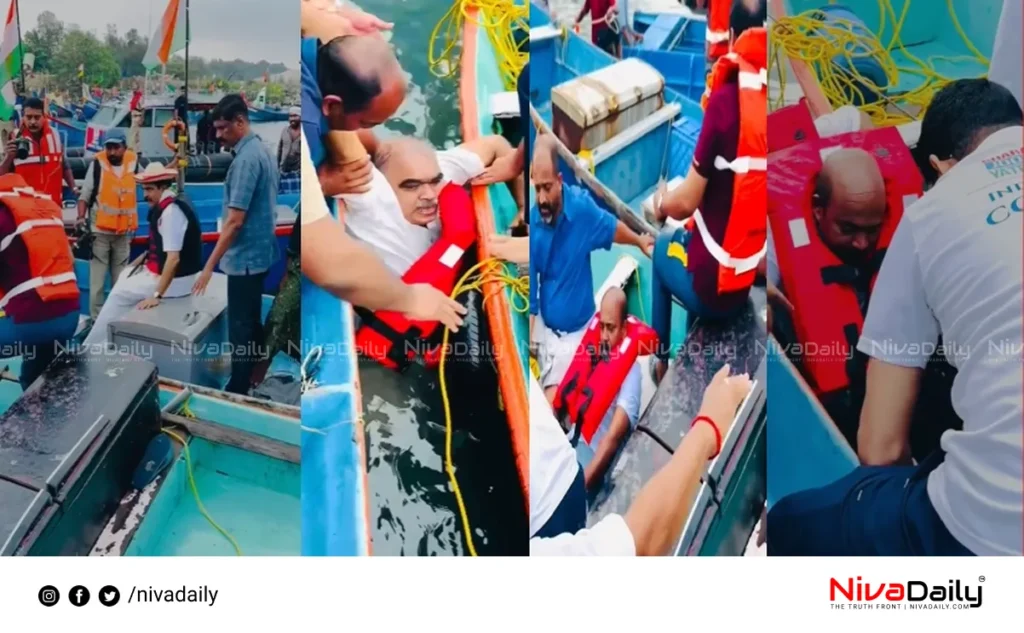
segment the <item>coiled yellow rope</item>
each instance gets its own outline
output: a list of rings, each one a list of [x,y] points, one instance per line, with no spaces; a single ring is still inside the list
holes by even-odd
[[[477,8],[475,23],[486,31],[495,53],[506,90],[514,90],[518,76],[530,57],[528,51],[520,51],[515,39],[516,30],[526,33],[529,29],[529,9],[526,3],[517,3],[512,0],[455,0],[452,6],[432,30],[428,52],[428,59],[431,72],[439,77],[453,77],[458,71],[461,58],[461,43],[464,21],[470,18],[468,14],[471,8]]]
[[[452,299],[472,290],[482,290],[483,284],[496,279],[502,285],[501,292],[506,285],[512,289],[511,307],[515,312],[524,313],[529,310],[529,280],[527,276],[515,277],[508,273],[505,264],[495,258],[488,258],[471,267],[461,278],[451,293]],[[450,331],[446,328],[442,338],[442,354],[439,367],[440,387],[445,417],[445,468],[453,489],[468,549],[471,556],[477,556],[469,518],[455,472],[452,456],[452,438],[453,434],[450,404],[446,386],[445,371]],[[485,295],[484,304],[494,293],[489,296]]]
[[[871,105],[858,106],[878,126],[897,125],[919,118],[930,103],[935,93],[952,80],[936,71],[934,63],[939,60],[976,60],[987,67],[990,62],[971,41],[959,22],[951,0],[946,0],[946,7],[953,26],[972,55],[958,56],[933,56],[924,61],[915,56],[905,46],[900,34],[913,0],[905,0],[901,14],[897,16],[890,0],[877,0],[880,13],[878,35],[867,36],[853,32],[853,22],[835,18],[830,25],[812,17],[814,11],[775,20],[770,29],[769,73],[774,72],[780,83],[778,96],[771,105],[772,110],[782,108],[785,83],[784,56],[806,62],[818,77],[823,93],[834,108],[864,101],[864,90],[877,92],[882,98]],[[921,76],[925,80],[916,89],[897,95],[883,95],[883,89],[853,69],[853,61],[859,58],[872,58],[881,66],[889,86],[899,85],[901,72]],[[898,67],[893,56],[894,49],[903,54],[913,65]],[[888,44],[884,44],[887,21],[893,25]],[[832,60],[846,58],[848,69],[841,69]]]

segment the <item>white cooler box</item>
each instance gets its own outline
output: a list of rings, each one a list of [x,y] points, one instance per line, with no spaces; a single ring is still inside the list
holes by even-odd
[[[148,310],[133,310],[109,325],[109,340],[119,349],[136,356],[140,356],[156,364],[160,376],[197,385],[221,389],[230,374],[230,347],[227,343],[227,278],[224,274],[214,273],[204,295],[164,299],[158,307]]]
[[[660,73],[648,64],[636,58],[630,58],[555,87],[552,91],[552,115],[553,131],[572,152],[577,153],[583,150],[591,150],[661,109],[664,104],[664,79]]]

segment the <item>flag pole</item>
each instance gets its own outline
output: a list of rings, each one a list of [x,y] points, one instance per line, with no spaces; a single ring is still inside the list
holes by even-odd
[[[22,81],[21,91],[23,98],[27,90],[27,83],[25,75],[24,48],[22,40],[20,25],[20,9],[18,0],[12,0],[14,7],[18,40],[18,46],[21,50],[21,60],[19,69]]]
[[[178,189],[178,194],[183,196],[185,187],[185,173],[188,162],[188,139],[189,135],[188,106],[189,95],[188,91],[189,71],[189,52],[190,30],[190,4],[189,0],[185,0],[185,73],[184,94],[186,106],[185,117],[183,122],[184,128],[184,133],[178,137],[183,139],[179,144]]]

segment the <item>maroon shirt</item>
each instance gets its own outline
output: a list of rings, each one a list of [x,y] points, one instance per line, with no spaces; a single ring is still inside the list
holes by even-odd
[[[79,300],[70,299],[48,302],[41,301],[37,292],[31,291],[12,298],[5,308],[6,313],[16,324],[41,322],[61,317],[79,310]],[[28,280],[31,276],[29,271],[27,251],[21,239],[14,239],[8,248],[0,252],[0,290],[7,292],[15,286]],[[14,219],[8,208],[0,207],[0,240],[14,232],[16,228]]]
[[[730,170],[720,170],[714,167],[715,157],[720,156],[730,161],[736,159],[740,125],[738,84],[734,82],[720,87],[710,95],[705,111],[702,128],[694,154],[694,167],[700,175],[709,179],[699,208],[707,228],[717,243],[723,243],[732,205],[734,181],[734,172]],[[719,264],[708,252],[699,233],[699,229],[695,229],[688,248],[688,270],[692,273],[695,293],[707,308],[722,312],[729,312],[742,306],[748,295],[748,291],[719,294],[717,289]]]
[[[615,0],[588,0],[589,4],[592,24],[592,43],[597,44],[601,35],[609,29],[606,22],[597,23],[598,20],[602,20],[607,13],[610,7],[615,4]]]

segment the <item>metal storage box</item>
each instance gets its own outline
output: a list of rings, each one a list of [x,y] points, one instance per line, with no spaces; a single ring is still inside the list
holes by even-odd
[[[160,414],[156,370],[153,364],[135,357],[83,353],[64,356],[49,367],[38,382],[0,417],[0,554],[61,555],[87,554],[128,487],[149,441],[160,431]]]
[[[109,325],[108,338],[117,349],[149,360],[155,363],[161,376],[188,383],[219,389],[224,385],[230,370],[230,350],[227,344],[227,277],[222,274],[214,274],[204,295],[164,299],[158,307],[148,310],[132,310]]]
[[[552,115],[553,131],[572,152],[577,153],[583,150],[591,150],[661,109],[664,104],[665,80],[657,70],[639,59],[631,58],[552,88]]]

